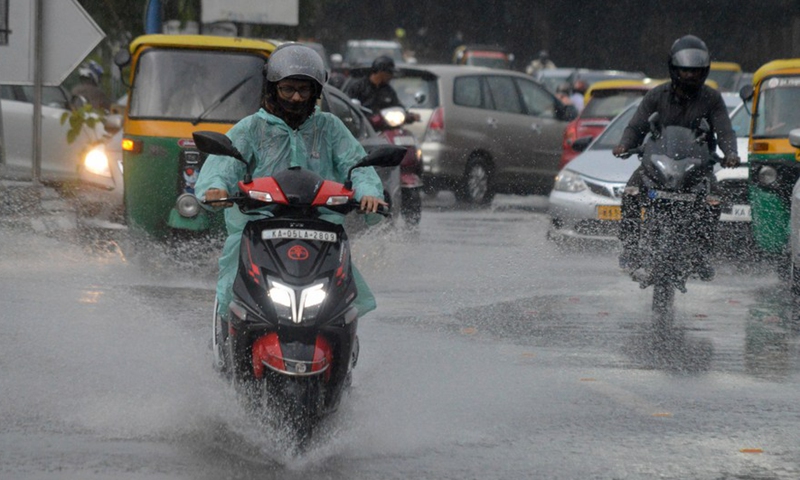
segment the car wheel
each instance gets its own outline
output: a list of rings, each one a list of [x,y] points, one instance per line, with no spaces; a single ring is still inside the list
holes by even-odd
[[[456,191],[457,200],[474,205],[486,205],[490,204],[493,198],[494,194],[491,183],[491,172],[487,164],[484,160],[473,160],[468,164],[462,184]]]

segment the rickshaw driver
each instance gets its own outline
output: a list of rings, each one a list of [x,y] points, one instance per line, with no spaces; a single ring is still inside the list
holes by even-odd
[[[237,122],[227,134],[248,163],[256,162],[252,177],[265,177],[294,166],[310,169],[324,178],[344,183],[348,170],[366,155],[365,150],[336,116],[318,110],[316,104],[328,75],[321,57],[310,47],[298,44],[286,44],[275,49],[264,68],[264,84],[260,111]],[[245,215],[236,208],[225,208],[227,236],[219,262],[219,273],[217,287],[218,314],[224,318],[232,297],[232,288],[236,273],[241,234],[247,222],[254,219],[253,215]],[[245,168],[242,163],[227,157],[210,155],[204,163],[195,187],[197,198],[208,201],[226,198],[244,176]],[[382,199],[383,188],[380,178],[372,167],[354,169],[352,179],[356,198],[364,212],[376,212],[380,205],[387,205]],[[354,265],[352,271],[358,293],[354,303],[360,316],[376,308],[374,296]],[[332,212],[322,217],[325,221],[340,224],[345,220],[342,215]]]

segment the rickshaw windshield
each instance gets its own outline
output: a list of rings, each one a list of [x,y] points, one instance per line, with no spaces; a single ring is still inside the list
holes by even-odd
[[[800,127],[800,108],[796,107],[800,104],[800,77],[773,77],[764,80],[761,84],[754,120],[753,137],[768,138],[786,138],[791,130]]]
[[[233,123],[258,110],[261,98],[263,58],[254,54],[213,51],[191,51],[183,49],[152,49],[143,53],[139,59],[132,88],[129,118]]]

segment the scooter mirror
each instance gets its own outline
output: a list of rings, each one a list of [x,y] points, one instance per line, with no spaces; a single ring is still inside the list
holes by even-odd
[[[349,170],[345,187],[349,189],[352,188],[352,183],[351,178],[353,170],[357,168],[373,166],[374,167],[394,167],[399,166],[408,151],[408,147],[392,145],[380,147],[372,151]]]
[[[228,156],[236,158],[241,156],[238,151],[233,145],[230,139],[225,135],[217,132],[209,131],[198,131],[192,133],[196,147],[202,152],[210,154]]]

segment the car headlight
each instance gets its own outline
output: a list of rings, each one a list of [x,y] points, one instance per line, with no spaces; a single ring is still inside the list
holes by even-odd
[[[578,174],[569,170],[561,170],[556,177],[554,186],[554,190],[559,191],[574,193],[580,192],[588,188],[582,177]]]
[[[83,164],[86,171],[93,174],[105,177],[111,178],[111,173],[107,154],[103,145],[99,145],[93,148],[85,155]]]
[[[276,311],[278,317],[285,320],[290,320],[294,323],[300,323],[304,321],[310,321],[314,319],[318,313],[327,296],[324,283],[319,283],[307,287],[295,288],[270,279],[268,292]]]
[[[763,166],[758,172],[757,177],[760,184],[765,186],[773,184],[777,181],[777,171],[774,167],[768,166]]]

